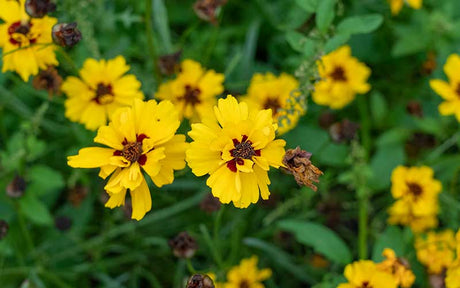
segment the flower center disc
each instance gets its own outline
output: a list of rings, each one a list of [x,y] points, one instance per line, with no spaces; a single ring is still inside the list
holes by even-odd
[[[250,287],[248,281],[246,280],[242,280],[239,285],[239,288],[248,288]]]
[[[29,21],[25,23],[20,22],[22,21],[18,21],[11,24],[8,28],[9,40],[13,45],[17,45],[21,46],[22,42],[26,39],[23,38],[29,39],[30,44],[34,44],[37,40],[29,35],[32,25]],[[16,34],[22,34],[22,36],[18,35]]]
[[[183,97],[182,97],[186,103],[191,105],[194,106],[197,104],[201,103],[201,101],[199,97],[201,93],[201,90],[197,88],[194,88],[189,85],[186,85],[185,88],[185,93]]]
[[[231,155],[236,158],[250,159],[252,156],[256,155],[254,148],[252,147],[252,143],[248,141],[244,142],[238,143],[235,145],[235,148],[231,150]]]
[[[420,196],[423,192],[422,186],[421,188],[420,185],[415,183],[407,183],[407,185],[409,189],[410,192],[416,197]]]
[[[124,145],[121,155],[126,159],[132,163],[138,161],[142,154],[142,143],[140,142],[136,142],[132,143],[129,143]]]
[[[275,98],[267,98],[263,106],[265,110],[266,109],[272,109],[272,113],[274,116],[277,112],[280,107],[281,109],[281,106],[279,100]]]
[[[455,91],[458,97],[460,97],[460,84],[459,82]]]
[[[332,73],[330,75],[331,78],[336,81],[346,81],[347,79],[345,75],[345,72],[343,68],[341,67],[336,67]]]
[[[96,95],[94,99],[93,100],[97,103],[101,105],[111,104],[114,100],[113,88],[110,84],[106,85],[101,83],[99,83],[96,89]]]

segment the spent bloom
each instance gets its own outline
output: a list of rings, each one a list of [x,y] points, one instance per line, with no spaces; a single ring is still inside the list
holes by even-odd
[[[346,283],[341,284],[336,288],[361,288],[365,287],[380,288],[394,288],[398,287],[395,277],[391,274],[381,270],[378,268],[377,264],[372,261],[368,260],[360,260],[347,265],[345,268],[344,273],[345,278],[349,281]]]
[[[391,192],[396,201],[389,209],[390,219],[387,221],[392,224],[399,224],[411,227],[414,232],[420,232],[437,226],[437,220],[436,216],[439,210],[438,199],[438,194],[442,191],[442,186],[441,182],[433,178],[434,171],[428,166],[414,167],[409,167],[399,166],[393,170],[391,179],[392,183]]]
[[[440,274],[452,264],[454,260],[456,244],[453,230],[446,230],[441,232],[430,232],[424,237],[420,235],[416,238],[415,245],[417,258],[427,269],[429,274]]]
[[[351,48],[348,46],[342,46],[336,50],[322,57],[317,63],[318,72],[321,79],[315,83],[312,98],[316,104],[328,106],[333,109],[340,109],[353,101],[357,93],[362,94],[367,93],[372,87],[366,82],[372,71],[366,65],[360,62],[356,58],[351,56]]]
[[[212,194],[225,204],[231,202],[238,208],[245,208],[259,200],[259,193],[263,199],[268,199],[270,193],[268,187],[270,183],[267,173],[271,166],[277,168],[281,166],[284,153],[285,140],[275,140],[276,126],[273,122],[271,110],[254,110],[249,112],[246,102],[238,103],[236,99],[230,95],[225,99],[220,99],[214,110],[215,114],[208,118],[203,119],[203,123],[192,124],[192,129],[189,134],[193,141],[186,153],[186,159],[194,174],[198,176],[210,175],[206,182],[212,189]]]
[[[53,25],[57,22],[56,18],[45,16],[42,18],[32,18],[25,12],[25,0],[16,1],[0,0],[0,18],[4,23],[0,24],[0,47],[3,51],[2,59],[3,63],[2,72],[11,71],[17,72],[24,81],[27,81],[31,75],[37,75],[40,69],[44,70],[50,65],[58,66],[58,62],[54,53],[55,47],[52,43],[51,33]]]
[[[271,277],[272,273],[271,269],[266,268],[261,270],[257,268],[258,259],[255,255],[250,258],[242,259],[239,265],[234,267],[228,271],[227,275],[227,282],[220,286],[226,288],[261,288],[265,287],[261,282]]]
[[[284,73],[277,77],[271,73],[264,74],[256,74],[252,77],[250,85],[247,92],[247,96],[242,99],[247,103],[250,109],[271,109],[273,115],[274,121],[278,123],[279,127],[277,133],[280,135],[290,130],[295,127],[300,117],[305,113],[307,107],[296,99],[301,97],[300,93],[296,90],[299,88],[299,82],[291,75]],[[286,123],[280,121],[286,118]]]
[[[132,105],[134,99],[143,99],[144,95],[140,90],[141,84],[134,75],[124,75],[130,69],[122,55],[110,60],[103,60],[87,59],[79,73],[80,78],[72,76],[68,77],[62,85],[61,89],[68,97],[65,103],[66,110],[65,115],[72,121],[84,124],[87,129],[94,130],[107,124],[113,114],[119,107]]]
[[[458,72],[460,69],[460,56],[457,54],[451,54],[448,58],[444,67],[444,72],[447,76],[448,82],[442,80],[436,79],[430,80],[430,85],[433,90],[445,100],[438,107],[439,113],[444,116],[449,115],[455,115],[456,119],[460,122],[460,75]]]
[[[392,14],[395,15],[399,14],[402,8],[404,3],[408,4],[411,8],[415,9],[419,9],[423,6],[422,5],[423,0],[388,0]]]
[[[124,107],[117,110],[113,116],[112,121],[106,126],[100,127],[94,141],[100,144],[108,146],[110,148],[96,147],[82,148],[77,155],[68,157],[68,165],[75,168],[101,168],[99,176],[104,179],[112,175],[104,188],[110,197],[105,206],[111,208],[124,205],[126,193],[128,189],[131,195],[133,209],[132,218],[138,220],[142,219],[151,208],[151,201],[150,192],[142,170],[149,175],[155,185],[159,187],[173,182],[174,178],[173,171],[185,168],[185,151],[187,147],[184,135],[174,135],[180,124],[178,114],[171,102],[165,101],[158,103],[153,100],[146,102],[136,99],[132,107]]]
[[[397,285],[403,288],[407,288],[411,287],[415,280],[415,276],[411,270],[409,264],[406,259],[401,258],[397,257],[395,253],[392,249],[385,248],[382,254],[385,258],[382,262],[377,264],[377,269],[384,271],[393,275],[397,282]]]
[[[212,114],[213,108],[216,102],[216,96],[220,95],[224,90],[223,84],[224,80],[224,75],[211,70],[205,70],[198,62],[188,59],[181,62],[180,72],[176,78],[160,85],[158,92],[155,95],[156,98],[170,100],[176,106],[179,111],[181,118],[187,118],[193,122],[197,122],[207,115]]]

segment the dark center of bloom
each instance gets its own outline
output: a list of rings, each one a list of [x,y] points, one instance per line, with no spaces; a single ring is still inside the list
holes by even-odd
[[[239,287],[240,288],[249,288],[250,286],[249,282],[245,279],[244,279],[240,282]]]
[[[201,90],[197,88],[193,87],[189,85],[186,85],[185,88],[185,92],[184,96],[181,97],[186,104],[186,105],[190,105],[194,106],[200,103],[201,103],[201,99],[199,97],[201,93]]]
[[[274,116],[277,112],[280,107],[281,109],[281,105],[280,102],[277,98],[273,98],[269,97],[270,98],[267,98],[263,106],[265,110],[266,109],[272,109],[272,113]]]
[[[338,66],[332,71],[334,72],[330,73],[330,77],[335,81],[346,81],[347,79],[345,74],[345,70],[342,67]]]
[[[237,170],[236,165],[244,165],[244,159],[250,159],[254,156],[260,156],[260,150],[255,150],[252,145],[253,143],[249,140],[247,135],[243,135],[241,142],[237,139],[232,139],[234,145],[234,149],[231,149],[230,152],[231,156],[235,158],[227,162],[227,166],[231,171],[236,172]]]
[[[361,288],[372,288],[372,287],[369,283],[368,281],[364,281],[362,284]]]
[[[21,46],[22,44],[23,39],[14,34],[21,34],[27,38],[29,39],[30,44],[32,44],[36,43],[36,38],[31,37],[30,32],[32,25],[30,21],[24,22],[18,21],[11,24],[8,28],[9,40],[11,44]]]
[[[136,142],[127,142],[126,137],[122,143],[123,147],[124,146],[122,150],[121,151],[117,150],[112,154],[115,156],[123,156],[124,158],[132,163],[137,161],[140,165],[144,165],[146,163],[147,157],[143,152],[142,145],[143,140],[149,137],[144,134],[141,134],[136,136]],[[152,150],[154,149],[153,147]]]
[[[114,99],[114,95],[112,85],[108,84],[99,83],[97,86],[96,91],[95,90],[96,95],[93,99],[97,104],[104,105],[112,103]]]
[[[415,183],[406,183],[407,187],[409,188],[409,192],[416,197],[420,196],[423,192],[423,190],[421,186],[419,184]]]
[[[460,82],[459,84],[458,82],[457,87],[455,91],[458,97],[460,97]]]

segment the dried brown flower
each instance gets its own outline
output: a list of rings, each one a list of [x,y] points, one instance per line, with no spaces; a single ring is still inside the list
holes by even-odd
[[[200,19],[210,22],[216,26],[217,22],[216,16],[218,8],[226,4],[227,0],[197,0],[194,5],[193,7],[195,12]]]
[[[335,121],[335,115],[332,113],[328,111],[322,113],[321,114],[318,120],[319,126],[323,129],[327,130]]]
[[[423,75],[431,75],[434,70],[436,69],[437,65],[436,58],[436,54],[431,51],[427,53],[427,57],[422,67],[422,71],[421,71]]]
[[[32,83],[34,88],[38,90],[45,90],[48,92],[50,99],[54,95],[60,95],[60,89],[62,82],[62,78],[54,67],[50,66],[45,70],[41,70],[38,75],[35,76]]]
[[[347,119],[345,119],[341,122],[337,122],[330,126],[329,129],[329,133],[331,137],[334,142],[339,143],[350,141],[356,138],[357,134],[357,130],[359,129],[359,124],[351,121]]]
[[[25,8],[26,12],[30,17],[35,18],[41,18],[48,14],[49,13],[54,12],[56,9],[56,4],[49,0],[27,0],[25,4]]]
[[[287,150],[284,156],[282,161],[285,166],[284,170],[293,175],[296,181],[299,185],[303,185],[311,188],[312,190],[317,191],[317,187],[312,183],[319,183],[319,176],[323,175],[323,172],[321,171],[311,163],[310,158],[312,154],[300,149],[299,147]]]
[[[9,197],[14,198],[18,198],[22,196],[23,196],[27,186],[25,180],[21,176],[17,175],[16,175],[12,181],[10,182],[6,188],[6,193]]]
[[[212,213],[219,210],[221,206],[221,204],[218,198],[214,197],[211,193],[207,193],[209,194],[206,194],[202,201],[200,203],[200,209],[208,213]]]
[[[206,275],[196,274],[192,276],[191,276],[187,283],[187,284],[186,288],[213,288],[215,287],[213,282],[212,279],[208,276]]]
[[[182,258],[192,258],[195,253],[198,247],[197,243],[196,243],[195,239],[186,232],[181,232],[176,236],[168,242],[168,243],[172,250],[174,255],[177,257]]]
[[[407,155],[411,158],[416,158],[423,150],[432,148],[436,147],[437,142],[435,137],[432,135],[424,133],[417,133],[419,132],[412,134],[411,138],[406,141],[405,146],[405,151]]]
[[[435,288],[445,288],[445,272],[444,272],[440,274],[431,274],[429,275],[429,279],[430,287]]]
[[[0,240],[1,240],[6,237],[7,234],[9,229],[9,224],[4,220],[0,220]]]
[[[180,51],[170,54],[162,55],[164,56],[159,57],[159,61],[158,64],[160,71],[163,75],[170,76],[174,74],[179,71],[180,67],[179,62],[181,57],[182,51]]]
[[[53,26],[52,31],[52,36],[53,40],[56,44],[61,46],[64,47],[72,47],[78,43],[82,38],[81,32],[77,29],[77,24],[78,23],[75,22],[71,23],[59,23]]]
[[[81,202],[85,199],[88,193],[88,188],[79,184],[76,185],[76,186],[68,191],[68,199],[72,204],[75,208],[76,207],[80,206]]]
[[[423,110],[421,105],[420,102],[414,100],[407,103],[406,108],[407,113],[408,113],[413,116],[420,118],[423,118]]]

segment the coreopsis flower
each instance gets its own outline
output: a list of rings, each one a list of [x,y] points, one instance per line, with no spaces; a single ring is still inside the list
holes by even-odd
[[[347,265],[345,268],[344,275],[348,282],[341,284],[336,288],[362,288],[366,287],[379,288],[397,288],[397,282],[394,276],[392,274],[379,270],[375,262],[368,260],[360,260]]]
[[[420,232],[437,226],[437,220],[436,216],[439,210],[438,199],[438,194],[442,191],[442,186],[441,182],[433,178],[434,171],[428,166],[416,167],[407,167],[399,166],[393,170],[391,179],[392,183],[391,192],[393,197],[397,200],[389,210],[390,217],[388,221],[392,224],[400,224],[410,226],[414,232]]]
[[[306,107],[296,99],[301,96],[297,90],[299,87],[299,82],[291,75],[284,73],[277,77],[271,73],[267,73],[265,74],[256,74],[252,77],[250,85],[247,92],[247,96],[243,98],[243,101],[247,102],[251,110],[252,109],[271,109],[274,120],[278,123],[279,127],[277,133],[281,135],[295,127],[300,117],[306,112]],[[281,123],[281,118],[286,118],[286,123]]]
[[[227,282],[223,284],[223,288],[261,288],[265,287],[261,282],[271,277],[272,273],[271,269],[266,268],[261,270],[259,270],[257,266],[258,260],[257,256],[252,256],[251,258],[243,259],[238,266],[236,266],[229,270],[227,274]]]
[[[348,46],[342,46],[336,50],[322,57],[317,63],[318,72],[321,79],[315,83],[312,98],[314,102],[320,105],[328,106],[333,109],[340,109],[353,101],[357,93],[362,94],[367,93],[371,87],[367,82],[371,72],[370,68],[360,62],[356,58],[351,56],[351,48]]]
[[[140,90],[141,84],[134,75],[124,75],[130,69],[122,55],[110,60],[102,60],[88,59],[84,62],[83,67],[79,72],[80,78],[73,76],[67,77],[60,89],[69,97],[65,102],[66,111],[64,115],[72,121],[84,124],[87,129],[94,130],[107,124],[107,122],[118,108],[132,105],[134,99],[143,99],[144,95]]]
[[[446,272],[445,284],[447,288],[459,288],[460,278],[460,229],[456,234],[456,258],[454,262],[450,265]]]
[[[0,18],[4,23],[0,24],[0,47],[3,53],[2,59],[3,63],[2,72],[11,71],[17,72],[24,81],[28,80],[30,76],[38,74],[40,68],[44,70],[51,65],[57,66],[58,62],[55,56],[55,46],[52,44],[51,33],[53,25],[57,22],[56,18],[45,16],[39,19],[30,17],[25,10],[25,0],[14,1],[8,0],[0,0]]]
[[[422,5],[423,0],[388,0],[392,14],[395,15],[399,14],[402,8],[404,3],[408,4],[411,8],[415,9],[419,9],[423,6]]]
[[[405,259],[397,257],[395,253],[392,249],[386,248],[382,254],[385,258],[382,262],[377,264],[377,269],[384,271],[393,275],[397,282],[397,285],[402,287],[407,288],[411,287],[415,280],[415,276],[411,270],[409,264]]]
[[[185,151],[188,145],[185,141],[185,135],[174,135],[180,124],[178,113],[170,101],[163,101],[159,103],[153,100],[146,102],[136,99],[132,107],[119,108],[114,114],[110,123],[106,126],[100,127],[94,141],[100,144],[108,146],[109,148],[96,147],[82,148],[77,155],[68,157],[68,165],[75,168],[101,168],[99,176],[104,179],[112,175],[104,188],[110,197],[104,206],[113,208],[124,205],[126,193],[128,189],[131,195],[133,211],[132,218],[138,220],[142,219],[151,208],[151,201],[150,192],[142,171],[146,172],[150,177],[155,185],[159,187],[173,182],[174,178],[173,171],[185,168]]]
[[[178,108],[181,117],[187,118],[193,122],[197,122],[206,116],[207,117],[212,114],[213,108],[216,102],[216,97],[224,91],[223,83],[224,81],[224,75],[211,70],[205,70],[199,63],[189,59],[185,59],[181,64],[180,72],[176,78],[160,85],[158,92],[155,95],[156,98],[170,100]]]
[[[212,189],[212,194],[225,204],[231,201],[237,208],[246,208],[252,203],[257,203],[260,193],[263,200],[268,198],[270,193],[268,187],[270,183],[267,173],[271,166],[277,168],[281,166],[284,153],[285,140],[275,140],[276,126],[273,122],[271,110],[254,110],[249,113],[247,104],[244,102],[238,103],[236,99],[230,95],[225,99],[220,99],[214,110],[215,114],[207,118],[203,119],[203,123],[192,124],[192,129],[189,134],[193,141],[186,153],[186,159],[194,174],[198,176],[210,175],[206,182]]]
[[[446,75],[448,79],[448,82],[442,80],[436,79],[430,80],[430,85],[433,90],[445,100],[438,107],[439,113],[444,116],[449,115],[455,115],[456,119],[460,122],[460,76],[458,72],[460,68],[460,56],[457,54],[451,54],[447,59],[446,63],[443,68]]]
[[[418,236],[415,242],[415,246],[417,258],[427,269],[429,274],[440,274],[452,264],[454,260],[456,244],[453,230],[446,230],[441,232],[429,232],[426,237]]]

